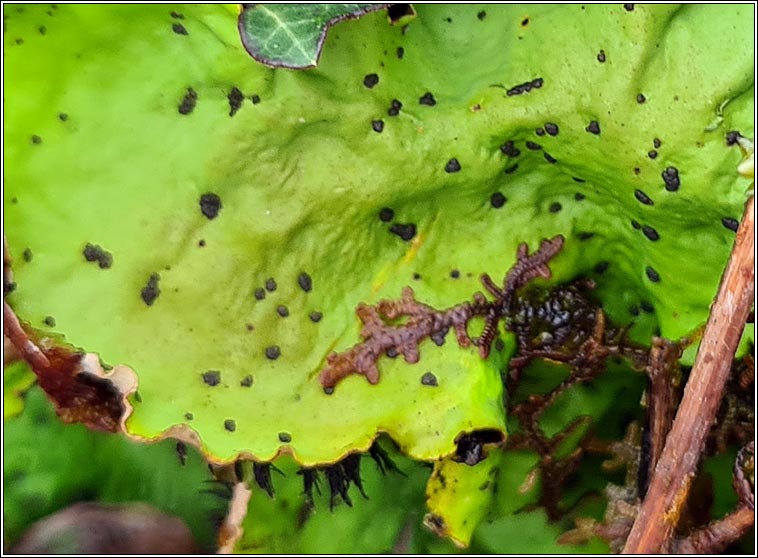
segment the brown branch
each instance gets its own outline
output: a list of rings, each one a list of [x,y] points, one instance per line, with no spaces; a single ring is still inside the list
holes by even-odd
[[[730,370],[734,353],[740,339],[754,295],[754,198],[750,196],[735,241],[734,247],[712,308],[701,344],[671,431],[668,437],[649,489],[625,546],[624,553],[647,554],[660,552],[670,537],[684,503],[710,428],[716,415]]]

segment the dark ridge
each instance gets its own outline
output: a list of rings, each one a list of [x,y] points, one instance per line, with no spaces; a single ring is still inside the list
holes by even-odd
[[[394,217],[394,210],[387,207],[385,207],[380,210],[379,215],[379,219],[383,222],[391,222]]]
[[[679,176],[678,171],[675,167],[670,166],[665,169],[661,174],[664,181],[666,190],[672,192],[678,190],[680,185],[680,180]]]
[[[636,98],[638,104],[642,104],[645,103],[646,99],[645,95],[644,95],[641,93],[639,93]]]
[[[656,150],[650,150],[648,153],[648,157],[651,159],[653,159],[657,158],[658,154]]]
[[[281,354],[280,349],[278,345],[274,345],[266,348],[265,351],[265,356],[270,360],[275,360],[279,358]]]
[[[397,116],[399,113],[402,107],[402,102],[396,99],[392,99],[391,106],[389,110],[388,108],[388,115],[392,117]]]
[[[647,225],[643,225],[642,230],[643,234],[651,241],[657,241],[660,237],[657,231],[653,228]]]
[[[739,221],[735,219],[727,217],[723,217],[721,220],[722,225],[726,228],[732,231],[737,232],[739,225]]]
[[[363,80],[363,85],[370,89],[379,83],[379,77],[376,73],[372,73],[366,75]]]
[[[601,133],[599,122],[595,120],[592,120],[585,129],[588,132],[593,134],[598,135]]]
[[[597,59],[600,63],[604,63],[606,60],[606,55],[603,49],[601,49],[597,55]]]
[[[396,55],[398,59],[403,59],[404,55],[404,48],[402,47],[397,47],[396,51]]]
[[[317,323],[322,319],[323,315],[321,312],[317,311],[313,311],[309,314],[309,318],[312,322]]]
[[[195,108],[198,97],[197,92],[192,88],[188,88],[186,93],[178,107],[178,112],[183,115],[187,115],[191,113]]]
[[[501,192],[496,192],[491,195],[490,199],[490,203],[493,208],[501,208],[506,203],[507,199]]]
[[[216,218],[222,206],[220,197],[214,193],[207,193],[200,196],[199,204],[202,214],[210,220]]]
[[[43,321],[44,324],[49,327],[55,327],[56,325],[56,321],[54,317],[52,316],[47,316]]]
[[[219,385],[221,380],[220,371],[210,370],[201,374],[204,383],[212,387]]]
[[[548,153],[544,151],[543,155],[546,161],[549,163],[553,164],[557,162],[557,160]]]
[[[289,313],[288,308],[284,305],[279,305],[277,308],[277,313],[278,313],[280,317],[288,317]]]
[[[511,174],[515,172],[518,168],[518,164],[515,164],[508,167],[504,170],[505,175],[506,174]]]
[[[428,371],[423,374],[421,378],[421,384],[425,386],[434,387],[438,387],[438,381],[436,376],[432,372]]]
[[[653,141],[653,145],[656,149],[661,147],[661,140],[658,138],[654,138]]]
[[[254,292],[254,296],[256,300],[261,300],[265,299],[265,291],[264,289],[259,287],[260,288],[256,288]]]
[[[555,123],[549,122],[544,124],[544,128],[547,133],[552,136],[557,136],[559,132],[559,127]]]
[[[380,133],[383,131],[384,126],[384,122],[380,119],[378,120],[373,120],[372,123],[372,128],[375,132]]]
[[[460,164],[456,158],[451,158],[446,164],[444,169],[447,173],[451,173],[460,172],[461,168]]]
[[[244,96],[242,92],[235,86],[231,90],[227,96],[230,108],[229,116],[232,117],[240,108],[244,100]]]
[[[86,261],[91,262],[97,262],[100,269],[107,269],[111,267],[113,262],[112,255],[98,245],[87,243],[83,251],[83,255]]]
[[[541,145],[531,141],[526,141],[525,145],[528,149],[536,151],[541,149]]]
[[[265,282],[265,289],[270,292],[274,292],[277,288],[277,284],[274,278],[267,278]]]
[[[312,291],[312,279],[309,274],[305,272],[301,272],[298,277],[298,283],[301,289],[306,293]]]
[[[653,200],[642,191],[637,188],[634,193],[635,198],[641,203],[645,205],[650,205],[650,206],[654,205]]]
[[[38,145],[42,143],[42,138],[38,135],[32,135],[31,138],[31,143],[35,145]]]
[[[480,21],[484,20],[485,19],[487,15],[486,11],[482,10],[483,11],[478,12],[477,16]]]
[[[577,201],[581,201],[585,199],[587,197],[583,194],[578,192],[576,194],[575,192],[574,199]]]
[[[645,270],[645,272],[649,280],[655,283],[661,282],[660,281],[660,276],[656,270],[649,266],[647,266]]]
[[[436,101],[434,97],[431,92],[426,92],[424,95],[419,98],[419,103],[422,105],[432,106],[436,105]]]
[[[178,23],[174,23],[173,25],[172,23],[172,28],[173,32],[179,35],[188,35],[188,31],[187,30],[183,25]]]
[[[285,432],[279,432],[278,437],[279,441],[283,443],[290,443],[292,439],[290,434]]]
[[[594,267],[594,271],[599,275],[600,275],[604,274],[607,270],[610,264],[609,262],[605,261],[601,261]]]
[[[503,143],[500,147],[501,152],[506,155],[510,157],[516,157],[520,155],[520,150],[514,146],[514,141],[510,140]]]
[[[224,422],[224,428],[228,431],[233,433],[236,429],[236,421],[232,419],[226,419]]]
[[[395,223],[389,229],[391,233],[395,234],[405,241],[409,241],[415,237],[417,230],[416,225],[411,223],[407,224]]]
[[[549,207],[549,211],[552,213],[556,213],[561,211],[562,207],[562,205],[558,202],[553,202]]]
[[[30,248],[25,248],[22,254],[22,259],[27,263],[32,261],[33,257],[33,254]]]
[[[538,77],[533,80],[517,85],[507,90],[506,95],[511,96],[518,95],[529,92],[533,89],[541,88],[544,82],[543,79]]]

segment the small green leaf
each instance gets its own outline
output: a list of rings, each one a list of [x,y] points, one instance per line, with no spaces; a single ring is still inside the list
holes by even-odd
[[[346,19],[353,19],[388,6],[388,4],[244,4],[239,19],[239,30],[244,47],[255,60],[272,67],[282,67],[296,69],[312,68],[317,65],[328,29],[335,24]]]

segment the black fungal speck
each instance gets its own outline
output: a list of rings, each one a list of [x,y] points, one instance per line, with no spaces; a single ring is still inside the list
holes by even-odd
[[[574,177],[576,176],[572,177],[572,180],[578,183],[584,183],[587,181],[579,177]]]
[[[205,247],[206,245],[206,241],[204,239],[200,239],[198,242],[198,246],[201,247]]]
[[[389,229],[391,233],[395,234],[405,241],[409,241],[415,237],[417,230],[416,225],[411,223],[407,224],[396,223],[392,225]]]
[[[187,421],[195,419],[193,413],[189,412],[186,412],[184,416]]]
[[[184,19],[184,15],[175,11],[171,11],[169,16],[175,19]]]
[[[656,150],[650,150],[648,153],[648,157],[651,159],[653,159],[657,158],[658,154]]]
[[[320,322],[323,316],[322,312],[317,311],[313,311],[309,314],[309,318],[312,322],[316,323]]]
[[[548,153],[544,151],[543,155],[546,161],[549,163],[553,164],[557,162],[557,160]]]
[[[518,164],[513,164],[505,169],[504,172],[506,174],[511,174],[515,172],[518,168]]]
[[[541,145],[531,141],[526,141],[525,145],[528,149],[533,150],[539,150],[541,149]]]
[[[261,300],[265,299],[265,291],[264,289],[259,287],[260,288],[256,288],[254,292],[254,296],[256,300]]]
[[[450,271],[450,277],[454,279],[458,279],[460,276],[460,271],[456,269],[454,269]]]
[[[377,85],[379,82],[379,77],[376,73],[372,73],[366,75],[363,80],[364,86],[370,89]]]
[[[624,4],[624,9],[628,12],[630,12],[634,10],[634,4]]]
[[[661,140],[658,138],[654,138],[653,141],[653,145],[656,149],[661,147]]]
[[[538,128],[535,130],[535,134],[540,137],[544,136],[546,132],[545,132],[544,128]]]
[[[187,30],[183,25],[178,23],[174,23],[173,25],[172,23],[172,28],[173,32],[179,35],[185,35],[185,36],[189,34]]]
[[[544,128],[547,133],[552,136],[554,136],[558,135],[559,131],[559,127],[555,123],[549,122],[544,124]]]
[[[385,207],[380,210],[379,215],[379,219],[383,222],[391,222],[394,217],[394,210],[387,207]]]
[[[677,168],[669,166],[661,174],[664,181],[666,190],[672,192],[678,190],[680,185],[680,180]]]
[[[201,374],[203,382],[209,386],[214,387],[220,384],[221,379],[220,372],[215,370],[210,370]]]
[[[599,122],[595,120],[592,120],[585,128],[586,131],[593,134],[598,135],[601,133]]]
[[[24,44],[24,40],[22,38],[18,38],[15,40],[15,44],[18,45],[22,45]]]
[[[33,257],[33,253],[32,253],[31,249],[27,248],[23,250],[22,256],[23,260],[28,263],[32,261]]]
[[[610,264],[610,263],[606,261],[602,261],[595,265],[594,270],[598,275],[600,275],[604,274],[607,270]]]
[[[202,214],[209,219],[213,219],[216,218],[222,206],[221,198],[215,193],[207,193],[200,196],[199,204]]]
[[[453,173],[461,171],[461,166],[459,162],[456,158],[451,158],[446,164],[444,168],[446,173]]]
[[[510,157],[516,157],[520,155],[520,150],[514,146],[514,141],[510,140],[503,143],[500,147],[501,152],[506,155]]]
[[[518,95],[529,92],[533,89],[541,88],[544,82],[543,78],[534,78],[536,79],[515,86],[507,90],[507,96],[511,96]]]
[[[493,208],[501,208],[506,203],[507,199],[501,192],[496,192],[491,195],[490,199],[490,203]]]
[[[374,132],[381,133],[383,130],[384,126],[384,122],[380,119],[378,120],[373,120],[372,123],[372,128]]]
[[[113,262],[112,255],[98,245],[87,243],[83,251],[83,255],[86,261],[91,262],[97,262],[100,269],[107,269],[111,267]]]
[[[646,301],[641,301],[640,306],[641,310],[647,313],[653,313],[654,311],[654,307],[650,302]]]
[[[524,27],[528,25],[530,20],[529,20],[528,16],[527,18],[524,18],[521,22],[521,26]]]
[[[38,145],[42,143],[42,138],[38,135],[32,135],[31,138],[31,143],[35,145]]]
[[[660,276],[656,270],[649,266],[647,266],[645,270],[645,272],[649,280],[655,283],[661,282],[660,281]]]
[[[162,292],[158,286],[160,278],[159,273],[152,273],[149,278],[146,286],[141,289],[140,295],[143,301],[147,306],[151,306]]]
[[[434,387],[438,387],[438,381],[436,376],[432,372],[428,371],[422,375],[421,380],[421,384],[425,386]]]
[[[265,349],[265,356],[270,360],[274,360],[278,359],[281,354],[280,349],[278,345],[273,345]]]
[[[733,130],[728,132],[725,136],[726,146],[733,146],[737,144],[739,140],[742,136],[738,131]]]
[[[392,117],[397,116],[399,113],[403,105],[401,104],[403,103],[396,99],[391,100],[391,105],[388,111],[388,115]]]
[[[261,102],[261,99],[259,95],[255,94],[253,94],[250,98],[252,103],[255,105]]]
[[[646,99],[645,95],[644,95],[641,93],[637,95],[636,99],[638,104],[642,104],[645,103]]]
[[[68,119],[68,114],[66,113],[59,113],[58,116],[59,120],[63,122],[66,122]]]
[[[41,35],[45,35],[47,31],[46,27],[44,26],[40,26],[38,29],[38,30]]]
[[[246,326],[245,325],[247,331],[253,331],[255,329],[253,324],[249,323],[247,323]]]
[[[631,223],[632,227],[637,230],[641,230],[641,226],[639,222],[633,219],[632,218]]]
[[[224,422],[224,428],[228,431],[233,433],[236,429],[236,424],[235,420],[231,419],[226,419]]]
[[[312,279],[309,274],[305,272],[301,272],[298,277],[298,283],[301,289],[305,292],[310,292],[312,289]]]
[[[227,96],[230,108],[229,116],[232,117],[240,108],[244,99],[244,95],[237,87],[233,87]]]
[[[597,55],[597,59],[600,63],[604,63],[606,60],[606,55],[604,50],[602,48]]]
[[[576,194],[575,192],[574,199],[577,201],[581,201],[585,199],[587,197],[583,194],[578,192]]]
[[[562,210],[562,205],[558,202],[553,202],[549,207],[549,211],[552,213],[556,213]]]
[[[194,109],[197,103],[198,95],[196,91],[192,88],[188,88],[187,91],[178,107],[178,112],[183,115],[187,115],[191,113]]]
[[[739,221],[735,219],[727,217],[723,217],[721,220],[722,225],[726,228],[732,231],[737,232],[739,225]]]
[[[251,387],[253,384],[253,376],[249,374],[243,378],[240,382],[240,386],[243,387]]]
[[[289,311],[287,307],[283,305],[279,305],[277,308],[277,312],[280,317],[288,317],[289,315]]]
[[[44,324],[49,327],[55,327],[56,325],[56,321],[54,317],[50,316],[46,316],[43,321]]]
[[[274,292],[277,288],[277,284],[274,278],[267,278],[265,282],[265,289],[270,292]]]
[[[432,106],[436,105],[436,101],[432,93],[427,91],[424,95],[419,98],[419,104],[423,105]]]
[[[335,389],[334,387],[325,387],[324,386],[323,391],[326,395],[331,395],[334,393]]]
[[[477,16],[480,21],[485,19],[487,15],[486,11],[483,10],[478,12]]]
[[[414,273],[412,277],[413,277],[414,280],[419,280],[423,277],[418,273]]]
[[[402,47],[397,47],[396,51],[396,55],[398,59],[403,59],[404,55],[404,48]]]
[[[283,443],[290,443],[292,439],[291,435],[289,433],[283,432],[279,432],[278,437],[279,441]]]
[[[634,193],[636,199],[641,203],[645,205],[650,205],[650,206],[654,205],[653,200],[642,191],[637,188]]]
[[[658,233],[654,228],[647,225],[643,225],[642,230],[643,234],[651,241],[657,241],[660,237]]]

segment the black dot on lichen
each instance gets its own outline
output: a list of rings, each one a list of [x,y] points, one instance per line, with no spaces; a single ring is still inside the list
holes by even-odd
[[[385,207],[380,210],[379,215],[379,219],[383,222],[391,222],[394,217],[394,210],[387,207]]]
[[[279,441],[283,443],[290,443],[292,439],[291,435],[289,433],[285,432],[279,432],[278,437]]]
[[[493,208],[501,208],[506,203],[507,199],[501,192],[494,192],[490,197],[490,203]]]
[[[531,141],[526,141],[525,145],[528,149],[536,151],[541,149],[541,145]]]
[[[648,265],[645,269],[645,271],[646,275],[650,281],[656,283],[660,282],[660,276],[657,271],[653,268],[649,266]]]
[[[86,261],[91,262],[97,262],[100,269],[107,269],[111,267],[113,262],[112,255],[98,245],[87,243],[82,253]]]
[[[576,192],[578,193],[575,193],[574,198],[577,201],[581,201],[585,199],[586,197],[584,194],[580,193]]]
[[[379,77],[376,73],[372,73],[366,75],[363,80],[363,85],[369,89],[375,87],[379,82]]]
[[[27,263],[32,261],[33,257],[33,253],[32,253],[31,249],[27,248],[23,251],[22,255],[22,259]]]
[[[222,203],[220,197],[214,193],[206,193],[201,196],[199,202],[201,213],[210,220],[216,218],[222,207]]]
[[[38,29],[38,30],[41,35],[45,35],[47,30],[45,26],[40,26]]]
[[[640,313],[640,312],[639,308],[635,305],[634,305],[630,307],[629,310],[630,315],[634,316],[638,316]]]
[[[669,166],[661,173],[661,177],[663,178],[666,190],[672,192],[678,190],[680,185],[680,180],[677,168]]]
[[[654,205],[653,200],[642,191],[637,188],[634,193],[635,198],[641,203],[645,205],[650,205],[650,206]]]
[[[451,158],[446,164],[444,168],[445,172],[449,173],[453,173],[461,171],[461,166],[459,162],[456,158]]]
[[[334,387],[324,387],[323,390],[324,394],[328,395],[332,395],[334,393],[335,389]]]
[[[252,103],[255,105],[261,102],[261,99],[259,95],[255,94],[253,94],[250,98]]]
[[[558,202],[553,202],[549,207],[549,211],[552,213],[556,213],[561,211],[562,207],[562,205]]]
[[[143,301],[147,306],[151,306],[159,296],[161,292],[158,286],[160,278],[159,273],[152,273],[149,278],[146,286],[141,289],[140,295]]]
[[[392,225],[389,229],[391,233],[395,234],[405,241],[409,241],[415,237],[417,230],[416,225],[411,223],[407,224],[396,223]]]
[[[35,145],[38,145],[42,143],[42,138],[38,135],[32,135],[31,138],[31,143]]]
[[[595,233],[591,232],[584,231],[578,233],[578,237],[580,241],[585,241],[590,239],[593,237]]]
[[[641,310],[647,313],[653,313],[654,311],[654,307],[650,302],[646,301],[641,301],[640,306]]]
[[[653,145],[656,149],[661,147],[661,140],[658,138],[654,138],[653,141]]]
[[[454,279],[458,279],[460,276],[460,271],[456,269],[454,269],[450,271],[450,277]]]
[[[177,34],[180,35],[188,35],[188,31],[187,30],[183,25],[178,23],[174,23],[173,25],[172,23],[172,31]]]
[[[46,316],[43,321],[44,324],[49,327],[55,327],[56,325],[56,321],[54,317],[50,316]]]
[[[638,104],[642,104],[645,103],[646,99],[645,95],[639,93],[636,98],[636,100]]]
[[[601,275],[605,273],[609,267],[610,266],[610,262],[606,261],[601,261],[595,265],[594,270],[598,275]]]
[[[373,120],[372,123],[372,128],[374,132],[381,133],[383,130],[384,126],[384,122],[380,119],[381,120]]]
[[[436,376],[432,372],[428,371],[421,376],[421,384],[425,386],[434,387],[438,387],[438,381]]]
[[[606,55],[604,50],[602,48],[597,55],[597,59],[600,63],[604,63],[606,60]]]
[[[304,292],[310,292],[312,289],[312,279],[309,274],[305,272],[301,272],[298,277],[298,284]]]
[[[432,106],[436,105],[436,101],[432,93],[427,91],[424,95],[419,98],[419,103],[422,105]]]
[[[518,164],[513,164],[505,169],[504,172],[506,174],[511,174],[515,172],[518,168]]]
[[[414,273],[412,277],[413,277],[413,279],[418,281],[419,280],[422,278],[421,274],[417,273]]]
[[[201,247],[205,247],[206,245],[206,241],[203,239],[202,239],[198,241],[198,246]]]
[[[397,47],[396,51],[396,55],[398,59],[403,59],[404,55],[404,48],[402,47]]]
[[[270,292],[274,292],[277,288],[277,284],[274,278],[267,278],[265,282],[265,289]]]
[[[572,180],[578,183],[584,183],[587,181],[579,177],[572,176]]]
[[[526,26],[529,24],[529,17],[525,18],[521,21],[521,26],[525,27]]]
[[[323,316],[323,314],[319,311],[313,311],[309,314],[309,318],[312,322],[316,323],[320,322]]]
[[[197,103],[198,95],[196,91],[192,88],[188,88],[187,91],[178,107],[178,112],[183,115],[187,115],[191,113],[194,109]]]
[[[265,290],[262,288],[256,288],[254,292],[254,296],[256,300],[261,300],[265,299]]]
[[[585,128],[586,131],[593,134],[598,135],[601,133],[599,122],[595,120],[592,120]]]
[[[247,331],[253,331],[255,329],[253,324],[249,323],[247,323],[246,326],[245,325]]]
[[[186,412],[184,416],[187,421],[195,419],[193,413],[189,412]]]
[[[243,378],[240,382],[240,386],[243,387],[251,387],[253,384],[253,376],[249,374]]]
[[[59,113],[58,116],[59,120],[63,122],[65,122],[67,121],[69,116],[68,115],[67,113]]]
[[[651,159],[653,159],[657,158],[658,154],[656,150],[650,150],[648,153],[648,157]]]
[[[214,387],[220,384],[221,378],[220,372],[215,370],[210,370],[201,374],[203,382],[209,386]]]
[[[633,219],[632,218],[631,223],[632,227],[637,230],[641,230],[641,226],[639,222]]]
[[[224,428],[228,431],[233,433],[236,429],[236,424],[235,420],[231,419],[226,419],[224,422]]]
[[[398,115],[403,105],[401,104],[403,103],[396,99],[391,100],[391,105],[388,111],[388,115],[392,117],[394,117]]]
[[[243,93],[235,86],[230,91],[227,96],[230,108],[229,116],[231,117],[241,108],[244,97]]]
[[[738,220],[731,218],[727,217],[723,217],[721,220],[722,225],[726,228],[730,230],[735,232],[738,230],[739,224]]]
[[[485,19],[487,15],[486,11],[482,10],[477,13],[477,16],[480,21]]]
[[[175,19],[184,19],[184,15],[175,11],[171,11],[169,16]]]
[[[629,12],[633,11],[634,9],[634,4],[624,4],[624,9]]]
[[[642,230],[643,234],[651,241],[657,241],[660,237],[658,233],[654,228],[647,225],[643,225]]]
[[[279,305],[277,308],[277,313],[278,313],[280,317],[287,317],[289,316],[289,312],[287,307],[283,305]]]
[[[274,360],[278,359],[281,354],[280,349],[278,345],[274,345],[266,348],[264,352],[266,357],[270,360]]]
[[[546,132],[545,132],[544,128],[538,128],[534,131],[536,135],[541,137],[545,135]]]
[[[18,45],[22,45],[24,44],[24,40],[22,38],[18,38],[15,40],[15,44]]]
[[[510,140],[503,143],[500,147],[501,152],[506,155],[510,157],[516,157],[520,155],[520,149],[516,148],[513,141]]]
[[[548,153],[544,151],[543,155],[546,161],[549,163],[553,164],[557,162],[557,160]]]
[[[544,128],[547,133],[552,136],[556,136],[559,132],[559,128],[557,124],[550,122],[546,123],[545,122]]]

